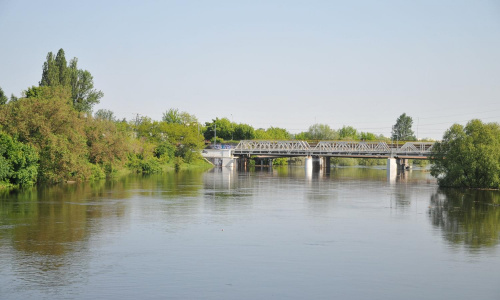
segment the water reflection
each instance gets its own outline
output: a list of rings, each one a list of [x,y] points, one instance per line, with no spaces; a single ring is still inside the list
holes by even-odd
[[[197,297],[209,286],[221,292],[210,298],[222,298],[234,282],[234,291],[249,282],[248,290],[259,292],[260,282],[255,283],[255,277],[263,277],[262,281],[280,292],[297,286],[288,282],[305,282],[297,291],[311,295],[313,290],[325,288],[324,294],[332,294],[361,278],[363,285],[373,283],[373,278],[386,275],[381,281],[405,287],[407,277],[399,274],[415,275],[414,280],[429,279],[430,284],[445,277],[442,272],[432,277],[434,264],[443,264],[442,270],[454,267],[459,255],[450,260],[442,259],[455,253],[442,245],[464,245],[472,249],[492,249],[499,241],[499,192],[444,190],[437,192],[437,186],[428,173],[417,170],[403,173],[393,185],[387,181],[385,168],[332,168],[330,172],[315,172],[309,177],[303,166],[240,172],[224,168],[215,168],[207,172],[186,172],[140,176],[130,176],[111,181],[60,186],[0,194],[0,265],[8,267],[0,268],[0,295],[21,299],[53,298],[94,299],[102,292],[114,293],[115,299],[132,298],[130,292],[156,288],[155,298],[173,294],[180,299]],[[474,255],[483,259],[486,265],[498,258],[498,251],[489,257]],[[461,266],[468,271],[487,270],[468,263]],[[330,278],[346,278],[332,288]],[[417,290],[401,291],[396,298],[401,298]],[[425,298],[432,298],[432,293],[444,290],[436,286]],[[425,245],[426,252],[419,252],[419,245]],[[444,239],[434,236],[435,232],[443,233]],[[307,277],[296,271],[306,269]],[[256,276],[249,278],[251,268]]]
[[[467,191],[455,189],[441,189],[430,197],[429,215],[433,225],[443,231],[444,238],[453,245],[463,245],[470,250],[476,250],[482,247],[490,247],[495,246],[499,243],[500,231],[500,191],[465,190]]]

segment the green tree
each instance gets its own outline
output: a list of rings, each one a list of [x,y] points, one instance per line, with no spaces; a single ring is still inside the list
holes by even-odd
[[[392,133],[392,139],[394,140],[405,141],[409,141],[416,140],[414,133],[412,130],[413,119],[409,116],[406,115],[406,113],[403,113],[397,120],[395,125],[393,126]]]
[[[60,85],[59,73],[59,69],[57,66],[55,58],[52,52],[49,52],[47,55],[46,60],[43,65],[42,75],[42,79],[39,83],[40,86],[55,86]]]
[[[193,115],[190,114],[186,112],[181,112],[177,109],[172,108],[163,113],[162,121],[171,124],[193,125],[194,125],[198,123],[198,122],[197,118]]]
[[[259,129],[255,130],[255,138],[261,140],[287,140],[291,139],[291,135],[286,129],[277,127],[271,127],[265,130],[263,129]]]
[[[8,98],[6,97],[2,88],[0,86],[0,105],[3,105],[7,103],[8,102]]]
[[[365,141],[372,141],[380,139],[377,135],[374,134],[369,132],[360,132],[359,136],[360,140]]]
[[[103,92],[98,90],[94,89],[93,77],[90,72],[86,70],[82,70],[77,68],[77,58],[73,58],[70,62],[69,70],[70,78],[70,85],[72,93],[71,96],[73,105],[76,110],[80,112],[91,112],[94,105],[99,103],[101,98],[104,96]]]
[[[310,126],[306,135],[307,139],[318,140],[334,140],[338,138],[338,135],[336,131],[330,128],[330,126],[326,124],[315,124]]]
[[[55,58],[55,67],[57,68],[57,72],[59,77],[58,82],[58,84],[64,86],[68,86],[70,83],[69,71],[68,69],[67,62],[65,56],[64,50],[60,49],[57,54]]]
[[[111,110],[103,109],[99,109],[94,115],[94,117],[95,119],[112,121],[116,121],[116,119],[113,112]]]
[[[357,130],[354,127],[350,126],[344,126],[340,129],[339,130],[339,135],[340,139],[347,140],[357,140],[359,139]]]
[[[480,188],[491,188],[496,189],[500,188],[500,125],[497,123],[483,123],[479,120],[472,120],[464,127],[458,124],[453,125],[445,133],[441,142],[436,142],[433,147],[431,160],[432,164],[431,169],[431,174],[437,178],[440,186],[455,187]]]
[[[234,126],[234,138],[232,139],[239,140],[250,140],[255,138],[255,131],[253,127],[247,124],[238,124]]]
[[[205,123],[206,129],[204,136],[206,140],[212,140],[214,137],[216,131],[217,138],[221,138],[224,140],[230,140],[233,136],[233,132],[234,128],[232,124],[228,118],[223,118],[221,119],[217,118],[213,120],[211,121],[213,122],[207,122]]]
[[[163,116],[162,120],[167,123],[172,124],[182,124],[181,114],[178,109],[171,108],[164,113]]]

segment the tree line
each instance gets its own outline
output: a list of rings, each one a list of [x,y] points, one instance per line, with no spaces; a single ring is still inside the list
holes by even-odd
[[[216,118],[202,125],[194,115],[171,108],[165,111],[160,122],[144,116],[131,120],[117,119],[112,111],[100,109],[93,114],[93,108],[104,96],[103,92],[95,89],[93,77],[89,71],[78,68],[78,58],[66,60],[64,50],[60,49],[56,55],[49,51],[43,65],[41,79],[37,86],[28,87],[19,98],[13,95],[8,98],[0,87],[0,186],[25,186],[37,183],[55,183],[71,180],[88,180],[104,178],[128,171],[143,173],[154,173],[169,168],[178,169],[186,165],[204,165],[200,152],[207,142],[234,142],[239,140],[260,139],[287,140],[291,139],[310,140],[327,140],[402,141],[415,140],[412,118],[404,113],[395,121],[390,138],[368,132],[361,132],[348,125],[336,130],[325,124],[313,124],[305,131],[294,135],[283,128],[275,127],[255,129],[252,125],[232,122],[227,118]],[[432,172],[442,186],[461,186],[476,188],[500,188],[500,129],[497,123],[484,124],[478,120],[473,120],[465,127],[455,124],[445,134],[442,141],[434,147]]]

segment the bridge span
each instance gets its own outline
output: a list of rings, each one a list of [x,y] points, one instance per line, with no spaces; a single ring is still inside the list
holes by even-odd
[[[394,143],[362,141],[320,141],[316,144],[312,145],[305,141],[281,141],[243,140],[234,149],[233,155],[242,157],[246,156],[269,157],[290,157],[305,156],[334,157],[373,158],[389,158],[412,159],[429,159],[434,142],[407,142],[402,145]]]
[[[242,168],[246,168],[249,157],[257,157],[268,160],[269,165],[272,166],[272,159],[283,157],[305,157],[305,162],[306,168],[323,168],[330,169],[330,158],[335,157],[358,158],[370,158],[387,159],[387,169],[404,169],[408,167],[408,159],[429,159],[434,142],[407,142],[403,144],[368,141],[320,141],[315,144],[310,144],[305,141],[295,140],[291,141],[251,140],[243,140],[233,149],[218,149],[204,150],[202,154],[205,158],[211,161],[214,165],[231,167],[236,163]]]

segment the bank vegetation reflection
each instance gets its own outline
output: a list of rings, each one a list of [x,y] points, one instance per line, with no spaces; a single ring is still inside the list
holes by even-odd
[[[478,250],[484,247],[492,247],[498,245],[500,234],[500,191],[442,189],[431,196],[429,210],[429,214],[432,224],[436,227],[442,230],[443,236],[451,245],[459,246],[461,245],[472,251]]]

